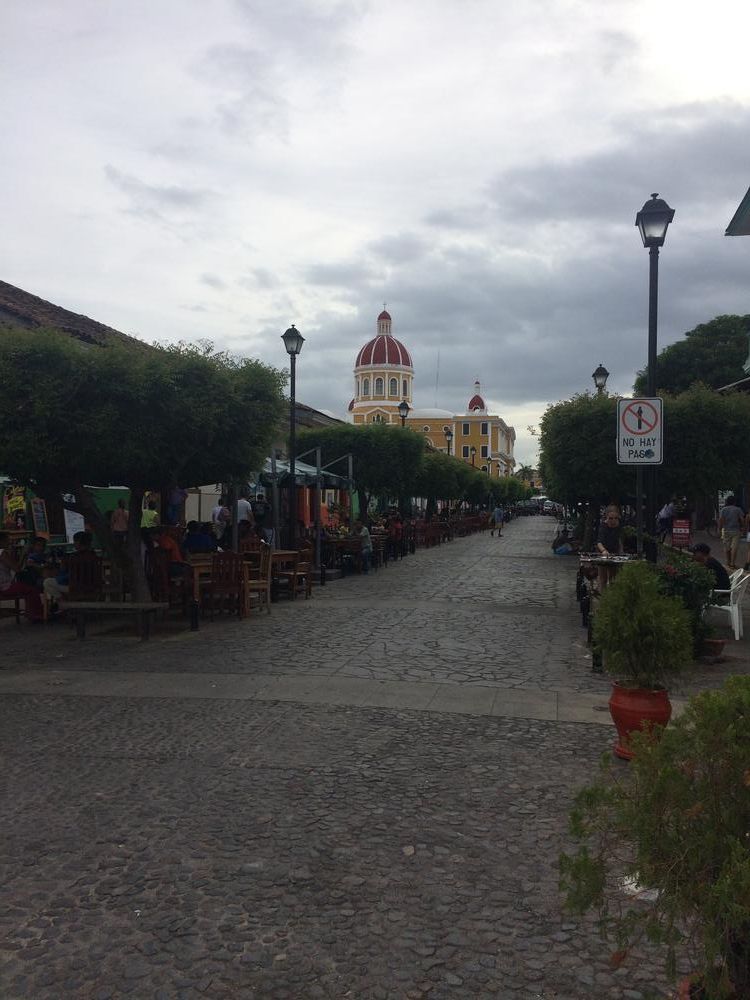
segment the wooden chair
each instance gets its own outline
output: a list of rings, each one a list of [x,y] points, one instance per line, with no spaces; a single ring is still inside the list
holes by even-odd
[[[66,562],[68,573],[68,591],[65,600],[70,602],[79,601],[102,601],[104,597],[104,584],[103,563],[101,557],[93,552],[84,550],[70,554]]]
[[[245,608],[249,609],[250,602],[254,594],[258,596],[259,608],[265,604],[267,612],[271,614],[271,546],[265,542],[261,542],[259,561],[257,571],[249,560],[245,562],[243,586]]]
[[[312,548],[303,548],[297,554],[291,565],[277,570],[275,574],[279,581],[286,582],[289,595],[292,599],[296,599],[297,593],[303,591],[307,600],[311,595],[312,589],[312,578],[314,570],[314,556]]]
[[[362,573],[362,542],[361,538],[351,538],[345,540],[342,550],[342,570],[346,571],[349,564],[356,573]]]
[[[236,611],[239,617],[243,617],[245,612],[243,588],[243,560],[239,554],[232,552],[223,552],[213,555],[211,566],[211,578],[203,583],[201,588],[204,599],[204,604],[208,604],[211,621],[215,610],[232,612]]]
[[[255,552],[259,552],[262,541],[254,532],[244,538],[240,539],[238,543],[238,550],[240,554]]]
[[[186,614],[190,581],[187,566],[179,576],[172,575],[169,554],[165,549],[156,548],[147,550],[146,573],[152,597],[155,602],[167,603],[171,606],[180,606]]]

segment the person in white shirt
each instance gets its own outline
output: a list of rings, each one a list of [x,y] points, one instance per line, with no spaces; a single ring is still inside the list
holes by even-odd
[[[217,505],[213,508],[211,516],[213,533],[218,541],[223,537],[227,525],[231,519],[230,511],[226,506],[226,498],[222,496]]]

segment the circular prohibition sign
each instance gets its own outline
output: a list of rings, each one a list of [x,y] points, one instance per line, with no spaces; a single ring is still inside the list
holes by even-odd
[[[652,404],[644,400],[634,400],[622,411],[621,422],[629,434],[647,434],[655,429],[659,421],[658,411]]]

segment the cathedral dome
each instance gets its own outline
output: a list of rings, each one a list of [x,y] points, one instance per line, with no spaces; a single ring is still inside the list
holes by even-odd
[[[474,394],[469,401],[467,409],[467,413],[478,412],[476,411],[485,412],[486,410],[486,404],[480,393],[480,383],[477,379],[474,384]]]
[[[368,366],[394,365],[408,368],[412,368],[412,358],[404,345],[390,334],[380,334],[364,345],[357,356],[355,367]]]

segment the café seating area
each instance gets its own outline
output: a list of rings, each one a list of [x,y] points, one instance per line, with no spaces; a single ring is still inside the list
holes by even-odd
[[[85,638],[87,623],[96,618],[132,619],[142,640],[149,639],[152,625],[170,620],[173,626],[181,621],[194,630],[221,617],[247,618],[255,612],[268,615],[277,601],[312,600],[315,585],[323,585],[337,578],[361,574],[366,568],[361,537],[342,533],[321,537],[319,560],[312,540],[306,538],[294,549],[274,548],[255,533],[239,540],[238,551],[184,552],[179,563],[167,548],[154,545],[144,549],[144,567],[150,600],[137,600],[120,568],[120,561],[91,550],[70,552],[64,550],[61,559],[50,563],[40,575],[40,594],[46,622],[63,621],[75,627],[78,638]],[[396,561],[489,527],[488,516],[461,516],[428,522],[422,519],[405,520],[398,537],[374,524],[371,533],[372,550],[368,568],[377,572]],[[63,566],[68,579],[58,600],[54,600],[41,588],[42,576],[58,573]],[[24,610],[23,596],[0,602],[0,614],[11,614],[20,625]],[[181,544],[183,528],[158,529]],[[23,544],[17,546],[22,558]]]

